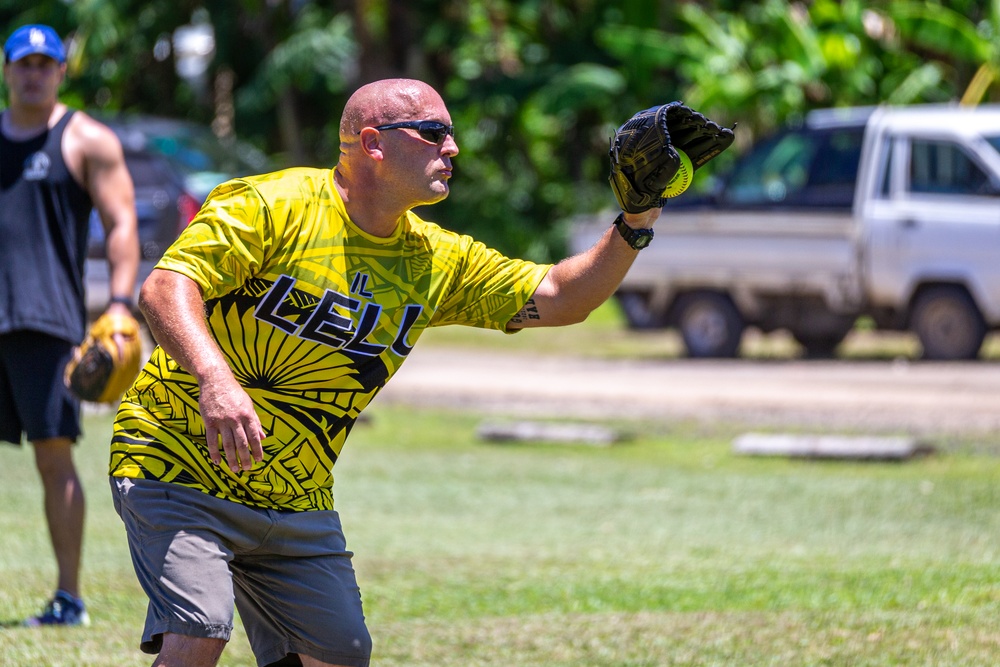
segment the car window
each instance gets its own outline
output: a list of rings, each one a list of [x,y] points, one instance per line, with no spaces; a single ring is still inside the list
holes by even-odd
[[[162,187],[165,181],[169,182],[174,179],[169,172],[169,167],[164,163],[163,158],[158,158],[148,154],[136,153],[126,153],[126,162],[135,187],[139,188],[150,187]]]
[[[789,190],[797,190],[805,184],[808,164],[813,159],[815,144],[809,137],[798,133],[791,133],[763,142],[739,164],[729,181],[725,197],[727,203],[738,205],[775,203],[783,201],[787,198]]]
[[[723,198],[726,204],[737,206],[763,206],[775,204],[821,207],[850,207],[852,204],[859,163],[864,128],[846,128],[820,132],[793,131],[762,143],[738,165],[730,179]]]
[[[911,192],[926,194],[978,195],[991,193],[991,188],[988,176],[965,152],[960,145],[946,141],[934,141],[917,139],[912,141],[911,150],[911,161],[909,173]]]
[[[166,157],[180,171],[184,174],[189,188],[199,199],[204,199],[213,187],[230,178],[260,173],[268,170],[266,159],[252,151],[249,147],[238,142],[230,144],[223,143],[207,131],[201,132],[190,129],[186,131],[176,131],[171,134],[151,134],[148,138],[149,149]]]
[[[1000,136],[986,136],[985,138],[988,143],[996,150],[1000,153]]]
[[[879,197],[883,199],[889,199],[891,196],[891,191],[892,175],[894,159],[893,160],[895,142],[887,138],[882,143],[882,148],[878,153],[884,156],[880,181],[879,193]]]
[[[812,191],[808,195],[818,203],[850,203],[853,199],[853,193],[857,178],[863,137],[863,132],[859,129],[831,132],[820,147],[810,172],[807,189]]]
[[[202,136],[193,132],[179,133],[172,136],[152,136],[149,140],[150,148],[166,156],[179,167],[188,172],[212,170],[223,172],[242,172],[257,167],[248,163],[237,150],[225,150],[225,145],[210,135]]]
[[[97,114],[98,118],[110,126],[118,135],[128,153],[161,155],[183,177],[186,189],[199,201],[203,200],[216,185],[232,177],[263,173],[271,170],[270,161],[263,153],[251,145],[238,140],[219,140],[208,127],[185,121],[149,116],[104,116]]]

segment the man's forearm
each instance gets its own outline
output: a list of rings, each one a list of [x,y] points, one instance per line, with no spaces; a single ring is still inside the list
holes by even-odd
[[[199,288],[195,282],[180,273],[155,268],[141,290],[139,304],[155,340],[166,352],[186,370],[196,377],[199,383],[218,378],[220,373],[231,377],[232,373],[222,353],[208,329],[204,314],[204,302]]]
[[[639,253],[628,244],[611,225],[595,244],[585,252],[566,258],[551,268],[527,304],[507,325],[508,330],[533,327],[570,325],[581,322],[614,293]],[[640,214],[625,214],[626,222],[636,228],[650,227],[660,214],[659,208]]]
[[[106,240],[106,252],[109,269],[109,278],[110,296],[133,298],[140,259],[140,255],[138,239],[134,226],[119,225],[113,227]]]

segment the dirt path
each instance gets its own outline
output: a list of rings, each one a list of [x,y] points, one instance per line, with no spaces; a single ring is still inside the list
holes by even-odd
[[[895,361],[717,361],[673,360],[646,363],[482,352],[418,347],[376,402],[390,401],[417,405],[471,407],[485,411],[537,418],[606,418],[629,415],[656,419],[726,420],[750,426],[921,435],[1000,435],[1000,366],[993,362],[929,363]]]

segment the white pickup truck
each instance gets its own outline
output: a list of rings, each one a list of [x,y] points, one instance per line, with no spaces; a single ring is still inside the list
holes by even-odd
[[[632,328],[678,328],[691,357],[729,357],[737,355],[744,328],[754,326],[765,332],[786,328],[811,356],[830,356],[861,316],[866,315],[881,329],[914,331],[927,359],[976,359],[987,331],[1000,328],[1000,106],[965,107],[931,105],[821,110],[809,114],[800,126],[790,127],[761,142],[743,155],[710,195],[685,194],[668,202],[656,226],[654,242],[641,252],[616,295]],[[575,253],[589,247],[614,216],[575,225],[569,239]]]

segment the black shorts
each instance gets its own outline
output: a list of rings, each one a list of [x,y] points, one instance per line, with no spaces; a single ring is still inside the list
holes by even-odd
[[[72,357],[74,345],[67,341],[35,331],[16,331],[0,335],[0,440],[20,444],[23,436],[29,441],[60,437],[65,437],[75,441],[81,433],[80,418],[80,403],[65,386],[64,373],[66,365]]]

